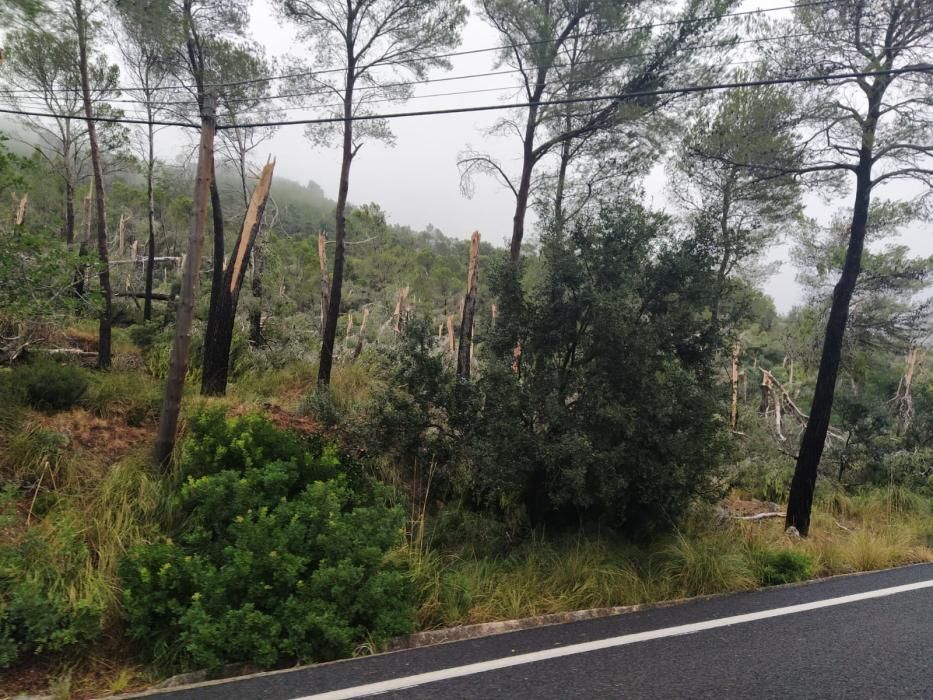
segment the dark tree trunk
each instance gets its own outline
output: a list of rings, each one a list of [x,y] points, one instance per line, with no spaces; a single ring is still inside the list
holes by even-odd
[[[202,96],[201,119],[201,131],[190,235],[175,323],[175,334],[155,447],[155,457],[160,465],[167,465],[173,450],[190,350],[191,331],[199,279],[200,264],[202,255],[212,170],[215,127],[213,100]]]
[[[558,171],[558,176],[555,190],[554,205],[554,216],[555,224],[560,228],[562,227],[564,218],[564,202],[566,182],[566,177],[569,166],[570,158],[570,149],[571,143],[569,139],[562,143]],[[565,121],[569,124],[571,118],[568,116]],[[569,129],[569,125],[564,127]]]
[[[81,0],[74,0],[75,21],[77,26],[80,76],[85,115],[87,119],[89,144],[94,175],[96,201],[97,247],[99,262],[99,281],[102,297],[102,308],[100,314],[99,327],[98,368],[107,370],[111,365],[111,332],[112,298],[110,281],[104,186],[101,161],[91,101],[88,68],[87,45],[87,21]]]
[[[225,342],[226,330],[226,317],[231,307],[229,300],[225,299],[224,282],[224,227],[222,207],[216,180],[215,164],[212,159],[210,193],[213,234],[212,281],[208,315],[204,337],[201,393],[205,395],[220,395],[225,393],[230,342]],[[232,321],[230,332],[232,340]]]
[[[262,284],[263,256],[262,246],[258,244],[253,247],[253,255],[251,289],[254,299],[254,304],[249,310],[249,333],[250,343],[255,347],[262,347],[265,343],[262,331],[262,310],[263,288]]]
[[[205,340],[201,393],[207,395],[225,395],[229,372],[229,360],[239,296],[250,256],[261,225],[263,214],[268,198],[274,163],[266,166],[246,212],[239,236],[223,275],[218,290],[213,325],[209,323],[210,343]]]
[[[472,335],[476,305],[476,291],[478,275],[478,259],[480,236],[479,231],[472,233],[468,267],[467,286],[459,335],[459,341],[457,367],[457,376],[464,379],[470,379],[471,367]]]
[[[531,106],[529,111],[523,147],[523,160],[521,176],[516,195],[516,206],[513,218],[513,230],[510,245],[510,258],[513,263],[518,263],[524,231],[524,224],[529,200],[532,171],[535,163],[535,158],[533,148],[534,135],[536,124],[537,106]]]
[[[155,224],[153,176],[154,166],[154,128],[150,123],[148,130],[147,196],[147,210],[148,228],[147,257],[145,271],[144,321],[151,321],[152,315],[152,302],[154,267],[156,251],[155,238]]]
[[[66,244],[71,245],[74,240],[75,217],[74,204],[74,199],[75,189],[70,174],[66,174],[65,193],[65,217],[63,234]]]
[[[333,274],[323,332],[318,378],[318,387],[328,387],[330,382],[337,325],[340,310],[344,264],[346,221],[345,217],[351,165],[355,153],[353,145],[353,124],[351,120],[353,104],[353,74],[355,69],[351,59],[348,71],[348,81],[344,102],[344,132],[341,167],[336,212],[335,246]]]
[[[785,527],[795,527],[802,537],[809,532],[811,510],[818,469],[828,432],[850,303],[860,270],[871,197],[872,140],[876,121],[869,116],[857,170],[857,182],[851,227],[845,261],[840,279],[834,289],[814,394],[806,427],[802,438],[789,495]]]
[[[211,320],[205,335],[201,390],[201,395],[224,395],[228,379],[229,367],[229,357],[235,322],[235,307],[233,297],[227,288],[219,290],[212,308]]]

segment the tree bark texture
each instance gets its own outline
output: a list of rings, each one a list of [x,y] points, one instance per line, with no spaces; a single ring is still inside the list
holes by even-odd
[[[354,361],[359,357],[362,352],[365,338],[365,330],[370,310],[367,306],[363,311],[362,319],[358,334],[357,341],[352,357]]]
[[[101,160],[91,100],[88,67],[87,35],[88,21],[83,8],[83,0],[74,0],[75,21],[77,26],[79,58],[79,68],[84,109],[87,122],[89,144],[95,185],[97,249],[99,261],[99,269],[98,273],[102,302],[99,320],[98,368],[107,370],[111,365],[111,334],[112,296],[110,280],[104,187]]]
[[[209,347],[216,335],[216,327],[224,275],[225,239],[222,205],[216,181],[215,163],[211,162],[210,200],[211,204],[213,241],[211,290],[207,323],[204,342],[205,355],[213,350]]]
[[[65,217],[63,234],[66,244],[70,247],[74,240],[75,222],[75,211],[74,207],[75,187],[72,174],[68,162],[70,155],[70,150],[66,144],[64,151],[63,159],[65,163],[64,167],[65,187]]]
[[[329,305],[329,299],[330,283],[327,268],[326,239],[326,234],[321,230],[318,237],[318,250],[320,270],[320,303],[321,307],[320,314],[320,329],[321,335],[323,338],[327,312]]]
[[[148,159],[146,180],[147,184],[147,218],[148,228],[147,255],[145,271],[144,321],[150,321],[152,317],[152,301],[154,265],[156,253],[155,238],[155,213],[153,180],[154,162],[154,127],[150,124],[148,128]]]
[[[249,331],[249,340],[253,347],[261,347],[266,343],[263,334],[262,318],[263,298],[262,273],[263,269],[263,248],[258,242],[253,246],[252,257],[252,268],[251,291],[255,301],[254,305],[248,309]]]
[[[738,364],[741,346],[737,340],[733,345],[731,364],[731,403],[730,422],[733,429],[737,428],[738,416],[738,384],[739,386]]]
[[[205,97],[202,109],[200,141],[198,151],[198,162],[190,234],[179,299],[177,305],[174,340],[160,417],[159,429],[155,445],[155,457],[160,465],[167,465],[173,450],[190,350],[191,331],[199,279],[200,260],[202,256],[212,171],[215,125],[213,99]]]
[[[318,375],[318,387],[329,387],[332,369],[337,323],[340,311],[344,265],[346,226],[346,209],[352,160],[355,154],[353,143],[353,124],[351,120],[353,107],[353,79],[355,68],[351,59],[348,68],[348,79],[344,99],[344,125],[342,158],[336,207],[335,246],[333,274],[323,332]]]
[[[478,264],[480,237],[479,231],[472,233],[469,257],[466,295],[464,299],[462,319],[460,325],[457,370],[457,377],[469,380],[471,369],[471,356],[473,327],[477,298]]]
[[[212,315],[213,323],[209,320],[205,338],[201,393],[207,395],[225,395],[229,371],[229,360],[239,296],[252,249],[261,226],[263,214],[269,195],[275,162],[270,162],[264,168],[249,203],[238,238],[222,276],[221,283],[217,294],[216,313]]]
[[[870,204],[872,155],[870,139],[864,137],[860,156],[852,221],[846,256],[841,276],[834,289],[815,388],[808,420],[801,443],[790,490],[785,527],[795,527],[801,536],[807,536],[818,469],[829,428],[835,389],[850,303],[860,270]]]

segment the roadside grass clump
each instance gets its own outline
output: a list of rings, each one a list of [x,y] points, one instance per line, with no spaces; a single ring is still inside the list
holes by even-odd
[[[129,426],[138,426],[151,421],[157,418],[161,400],[161,388],[155,380],[139,372],[115,371],[92,373],[86,394],[81,399],[81,405],[96,416],[110,418],[123,418]]]
[[[52,413],[69,409],[77,405],[87,391],[89,384],[87,372],[76,366],[60,363],[44,358],[39,358],[32,362],[16,368],[11,382],[24,402],[35,409],[48,413]]]
[[[839,501],[851,506],[844,526],[837,515],[824,509],[824,502],[814,511],[810,538],[802,539],[787,536],[780,520],[721,522],[709,509],[696,509],[681,532],[643,544],[624,543],[614,535],[565,537],[550,540],[536,536],[521,544],[502,547],[472,546],[467,538],[458,538],[447,532],[459,528],[474,532],[462,519],[442,513],[425,528],[415,518],[408,547],[409,568],[419,598],[418,623],[422,629],[502,620],[585,609],[648,603],[804,581],[815,577],[870,570],[933,560],[933,516],[921,512],[891,513],[878,509],[876,501],[890,498],[883,494],[868,495]]]
[[[67,478],[66,464],[70,457],[67,450],[68,438],[64,435],[44,427],[37,422],[27,419],[21,414],[14,416],[8,412],[7,419],[0,427],[0,480],[7,484],[36,489],[57,487]]]
[[[865,509],[870,512],[880,512],[888,516],[895,515],[931,514],[931,499],[925,499],[902,485],[892,484],[880,488],[871,490],[861,498]]]
[[[81,536],[79,523],[62,517],[53,523],[43,520],[30,527],[23,527],[16,509],[15,493],[0,494],[0,668],[8,667],[29,655],[69,651],[82,648],[98,637],[101,631],[102,606],[88,587],[82,585],[82,574],[91,563],[91,555]]]
[[[844,490],[838,488],[834,488],[826,492],[817,494],[816,501],[817,507],[827,513],[837,517],[849,518],[856,517],[859,512],[859,506],[851,495],[847,494]]]
[[[334,367],[329,387],[325,389],[314,388],[299,402],[298,413],[316,418],[325,426],[337,426],[351,421],[363,413],[379,384],[371,368],[364,363],[345,364]],[[312,376],[316,376],[318,368],[314,367]]]
[[[673,542],[661,550],[663,576],[672,584],[674,590],[679,596],[686,597],[749,589],[755,586],[756,579],[750,563],[744,554],[741,541],[737,538],[718,534],[711,534],[699,537],[690,537],[678,532]]]
[[[488,556],[445,554],[431,548],[421,552],[410,550],[410,568],[421,602],[418,615],[419,627],[428,628],[511,619],[583,609],[635,604],[661,596],[657,588],[660,581],[641,569],[641,564],[648,565],[646,552],[634,547],[611,545],[597,539],[579,538],[527,543],[508,556]]]
[[[279,430],[256,414],[227,419],[221,410],[213,409],[192,417],[180,464],[181,484],[175,491],[177,525],[170,538],[133,548],[120,564],[127,630],[153,663],[166,668],[213,668],[238,661],[269,667],[288,660],[327,660],[350,655],[361,642],[380,644],[390,637],[414,629],[414,594],[400,549],[404,514],[400,508],[386,507],[378,489],[352,489],[331,447],[312,452],[298,437]]]
[[[106,623],[117,623],[120,617],[121,589],[118,568],[121,561],[133,548],[160,537],[173,518],[175,505],[172,490],[173,476],[160,476],[152,469],[148,449],[128,456],[113,464],[94,490],[85,495],[78,506],[85,523],[84,536],[93,555],[93,570],[86,570],[87,577],[96,576],[100,582],[98,597],[104,608]]]
[[[793,549],[756,549],[750,550],[749,555],[756,580],[762,585],[766,586],[779,585],[807,580],[812,577],[815,569],[815,564],[812,557],[805,552]]]
[[[231,390],[241,399],[262,402],[280,403],[284,397],[301,395],[315,383],[317,373],[312,373],[312,365],[306,362],[298,361],[292,361],[283,366],[263,371],[245,371],[233,379],[230,386]]]

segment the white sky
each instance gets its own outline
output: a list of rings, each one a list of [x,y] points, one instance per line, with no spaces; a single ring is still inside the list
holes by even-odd
[[[488,134],[497,112],[396,119],[391,124],[397,142],[394,147],[376,142],[365,143],[353,163],[349,196],[352,203],[378,202],[393,222],[419,229],[431,223],[450,236],[466,238],[477,228],[490,243],[508,245],[514,201],[510,192],[488,176],[475,178],[475,195],[469,200],[460,193],[457,154],[468,145],[498,157],[504,166],[520,164],[518,138],[493,137]],[[338,150],[315,147],[304,137],[303,126],[280,129],[266,147],[278,159],[277,172],[301,182],[311,179],[321,185],[327,195],[335,199],[340,159]],[[429,98],[424,96],[436,93],[514,86],[512,75],[488,78],[450,81],[416,86],[415,98],[402,107],[385,106],[393,111],[486,104],[513,99],[514,94],[508,91]],[[300,55],[306,49],[294,39],[294,31],[278,22],[267,0],[257,0],[252,13],[252,37],[266,46],[272,55]],[[795,281],[796,271],[789,261],[789,244],[776,245],[767,256],[778,271],[762,284],[782,313],[801,300],[801,290]],[[463,34],[462,49],[497,46],[503,40],[483,22],[473,6]],[[452,70],[446,75],[466,75],[494,70],[495,52],[454,57]],[[901,239],[918,254],[933,255],[933,232],[927,225],[910,231]],[[646,195],[653,206],[666,207],[663,169],[657,166],[645,180]],[[807,213],[824,221],[833,210],[850,205],[850,197],[827,203],[816,195],[807,198]],[[787,6],[791,0],[747,0],[742,10]]]

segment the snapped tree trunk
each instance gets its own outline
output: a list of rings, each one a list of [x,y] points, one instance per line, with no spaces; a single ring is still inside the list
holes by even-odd
[[[15,226],[22,226],[24,222],[28,203],[28,192],[20,198],[15,214]]]
[[[201,393],[205,395],[225,395],[229,371],[229,360],[238,301],[251,252],[260,228],[265,207],[269,196],[275,161],[266,164],[250,200],[237,241],[222,277],[221,285],[218,291],[216,311],[213,324],[209,324],[205,341]]]
[[[824,340],[818,373],[808,421],[803,435],[791,485],[785,522],[785,528],[795,527],[802,537],[807,536],[818,468],[824,448],[830,422],[836,381],[841,358],[843,342],[849,311],[849,306],[860,270],[870,203],[872,154],[871,141],[866,134],[860,154],[853,214],[846,256],[841,276],[834,289]]]
[[[109,269],[105,201],[102,168],[90,92],[87,50],[87,36],[88,22],[84,12],[83,0],[74,0],[75,21],[77,26],[80,77],[85,116],[87,120],[88,136],[94,178],[96,201],[96,226],[99,267],[98,275],[102,301],[99,319],[98,368],[107,370],[111,365],[111,332],[112,298]]]
[[[363,349],[365,336],[364,335],[367,322],[370,311],[369,307],[365,307],[363,311],[363,315],[358,334],[357,341],[352,357],[355,361],[360,355]]]
[[[459,335],[459,340],[457,370],[457,376],[466,379],[470,379],[473,324],[477,300],[476,296],[478,276],[478,261],[480,238],[479,231],[472,233],[469,257],[466,295],[464,299],[463,311]]]
[[[212,169],[215,128],[213,99],[205,95],[202,109],[200,141],[198,151],[198,162],[190,234],[176,315],[175,334],[160,417],[159,429],[155,445],[155,457],[159,464],[166,465],[172,454],[189,356],[192,324],[198,284],[200,264],[203,250]]]

